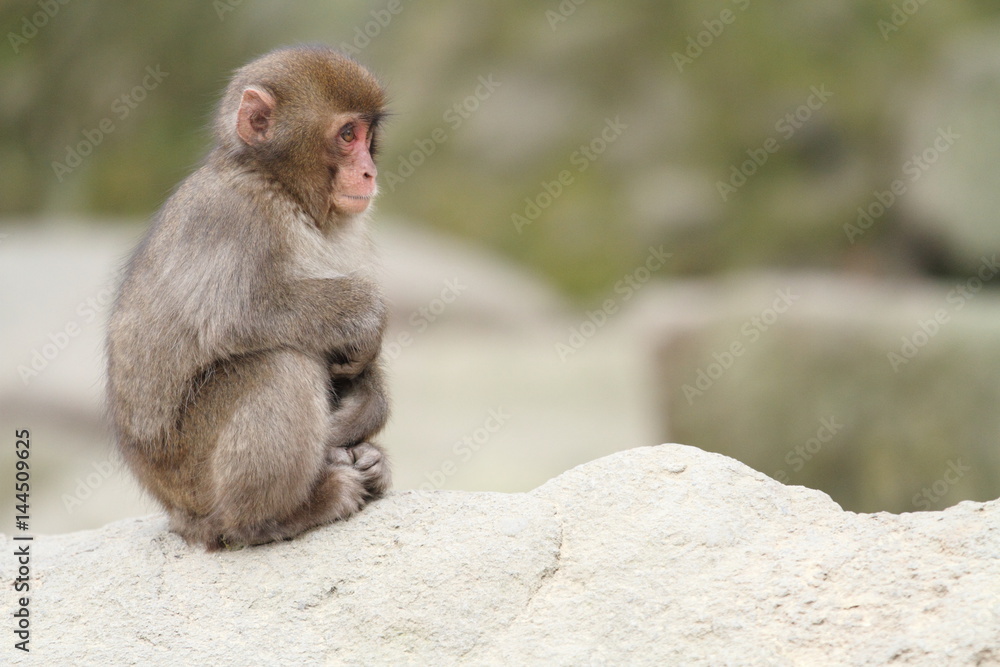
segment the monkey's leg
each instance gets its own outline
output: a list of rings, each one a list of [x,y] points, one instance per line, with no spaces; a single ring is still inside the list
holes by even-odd
[[[372,497],[364,487],[365,473],[352,465],[326,464],[322,477],[314,487],[308,501],[282,522],[279,531],[271,533],[272,539],[284,539],[292,537],[312,528],[345,518],[358,511]]]
[[[389,405],[384,385],[382,371],[377,362],[373,362],[355,376],[350,378],[335,375],[330,379],[329,392],[331,412],[327,441],[330,447],[347,447],[369,440],[385,427],[389,411]],[[338,365],[334,364],[330,367],[336,369]]]
[[[248,545],[289,538],[309,528],[348,516],[362,507],[369,494],[364,486],[362,472],[354,467],[332,466],[325,460],[330,412],[327,394],[327,370],[324,362],[299,352],[282,350],[251,355],[234,362],[234,369],[216,389],[235,404],[227,421],[219,429],[217,443],[208,460],[213,510],[205,523],[203,540],[208,547]]]
[[[372,440],[384,426],[388,417],[389,407],[380,366],[375,362],[366,367],[361,373],[349,380],[334,376],[331,381],[331,413],[328,437],[327,461],[342,466],[350,466],[362,472],[364,486],[370,497],[380,496],[391,487],[391,476],[388,458],[383,449]]]

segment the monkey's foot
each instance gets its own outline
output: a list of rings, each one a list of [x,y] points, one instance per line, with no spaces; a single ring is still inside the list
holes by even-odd
[[[356,445],[331,447],[328,451],[327,458],[331,465],[351,466],[361,474],[363,484],[367,493],[373,497],[379,496],[389,489],[391,482],[391,475],[387,458],[379,446],[369,442],[363,442]]]

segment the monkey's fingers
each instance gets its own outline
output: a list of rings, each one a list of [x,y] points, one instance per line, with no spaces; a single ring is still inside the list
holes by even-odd
[[[343,446],[330,447],[327,451],[327,462],[331,465],[347,466],[349,467],[354,465],[354,455],[350,448]]]
[[[377,465],[382,460],[383,455],[380,449],[369,443],[363,442],[355,445],[331,447],[327,454],[327,461],[333,465],[344,465],[351,466],[359,470],[368,470]]]
[[[350,448],[354,461],[354,467],[359,470],[366,471],[371,469],[381,464],[383,460],[383,455],[381,451],[369,443],[362,443]]]
[[[361,373],[370,362],[366,361],[354,360],[356,361],[338,362],[331,362],[329,368],[329,372],[332,377],[349,379],[355,377]]]
[[[380,496],[388,490],[391,484],[391,477],[388,460],[379,446],[369,442],[363,442],[356,445],[346,447],[342,446],[331,448],[327,455],[327,460],[333,465],[343,465],[350,466],[361,473],[364,486],[370,496]]]

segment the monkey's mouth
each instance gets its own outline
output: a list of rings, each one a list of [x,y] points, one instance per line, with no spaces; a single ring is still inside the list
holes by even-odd
[[[332,206],[337,210],[347,214],[357,214],[362,213],[367,210],[375,195],[374,192],[368,195],[362,195],[342,193],[335,194],[332,198]]]

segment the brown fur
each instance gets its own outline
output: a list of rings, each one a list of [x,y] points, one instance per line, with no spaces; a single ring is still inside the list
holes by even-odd
[[[150,229],[129,262],[111,318],[108,335],[108,408],[122,456],[142,483],[170,512],[172,529],[189,541],[213,548],[254,544],[288,538],[312,527],[346,517],[389,488],[389,471],[382,450],[370,440],[385,425],[388,409],[378,358],[387,310],[373,277],[371,248],[364,229],[365,215],[340,215],[328,205],[337,172],[328,165],[327,135],[347,116],[362,119],[374,129],[383,112],[384,93],[374,78],[354,61],[321,46],[274,51],[238,70],[221,101],[216,128],[217,144],[203,167],[184,181],[156,215]],[[275,103],[266,141],[251,146],[235,132],[241,96],[247,88],[263,89]]]

